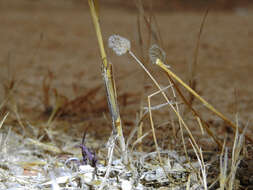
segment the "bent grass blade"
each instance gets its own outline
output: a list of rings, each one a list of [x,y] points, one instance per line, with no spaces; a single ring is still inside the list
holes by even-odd
[[[161,68],[170,76],[180,83],[183,86],[193,95],[202,102],[205,107],[206,107],[211,111],[225,122],[230,126],[232,127],[234,131],[235,131],[237,127],[225,116],[220,112],[216,109],[204,99],[199,95],[189,86],[184,82],[175,74],[158,58],[157,57],[156,64],[157,65]],[[253,143],[253,138],[245,134],[245,137],[250,141]],[[242,133],[242,131],[243,130],[239,129],[239,132]]]

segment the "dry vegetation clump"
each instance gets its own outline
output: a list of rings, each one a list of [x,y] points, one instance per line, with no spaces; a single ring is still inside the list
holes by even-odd
[[[149,84],[149,88],[144,88],[141,95],[137,92],[124,92],[119,94],[113,64],[109,59],[104,48],[97,1],[88,0],[92,19],[98,41],[102,64],[102,75],[106,93],[101,96],[103,89],[101,85],[96,85],[84,92],[78,93],[78,89],[73,83],[73,91],[77,93],[75,98],[70,99],[63,95],[58,89],[51,86],[54,77],[50,71],[42,81],[42,94],[41,101],[43,113],[39,114],[36,122],[26,119],[18,105],[16,90],[17,81],[13,79],[4,84],[5,99],[0,106],[1,113],[0,128],[0,189],[12,190],[17,189],[27,189],[31,190],[48,189],[58,190],[63,189],[121,189],[126,190],[135,189],[142,190],[149,189],[198,190],[217,189],[221,190],[244,189],[250,188],[249,184],[253,183],[252,170],[253,166],[251,156],[253,155],[252,136],[247,133],[250,124],[241,125],[237,116],[233,122],[201,96],[197,89],[196,70],[198,59],[199,44],[208,11],[204,15],[200,28],[197,40],[193,64],[191,65],[189,82],[184,82],[167,63],[166,54],[163,49],[164,43],[162,39],[156,19],[152,11],[147,15],[141,3],[137,4],[139,14],[137,24],[140,53],[136,53],[129,40],[117,34],[111,35],[108,40],[108,47],[119,56],[128,56],[144,71],[145,79]],[[216,134],[212,124],[206,121],[198,107],[204,108],[219,118],[219,121],[224,123],[231,134]],[[142,96],[139,110],[131,108],[129,112],[120,107],[129,106]],[[155,72],[166,76],[166,81],[160,81]],[[102,114],[109,109],[110,115]],[[89,120],[97,121],[95,126]],[[213,148],[207,148],[207,144],[211,144]],[[64,122],[70,118],[70,123]],[[248,177],[243,177],[246,172]],[[74,120],[74,115],[78,120]]]

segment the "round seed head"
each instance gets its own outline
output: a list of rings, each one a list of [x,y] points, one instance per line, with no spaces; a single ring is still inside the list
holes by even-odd
[[[154,44],[150,47],[149,51],[149,55],[150,59],[153,64],[156,64],[156,60],[159,58],[161,61],[165,62],[166,55],[165,53],[158,45]]]
[[[109,37],[108,42],[108,46],[113,49],[114,52],[118,55],[119,55],[119,56],[124,54],[131,48],[130,41],[127,39],[118,35],[113,35]]]

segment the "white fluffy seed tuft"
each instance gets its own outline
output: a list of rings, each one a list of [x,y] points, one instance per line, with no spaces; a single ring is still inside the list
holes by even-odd
[[[118,35],[113,35],[109,37],[108,42],[108,46],[113,49],[114,52],[119,56],[125,54],[129,49],[130,51],[131,46],[130,41],[127,39]]]
[[[154,64],[156,64],[156,62],[158,58],[162,61],[165,62],[166,55],[165,53],[158,45],[154,44],[150,47],[149,52],[150,61]]]

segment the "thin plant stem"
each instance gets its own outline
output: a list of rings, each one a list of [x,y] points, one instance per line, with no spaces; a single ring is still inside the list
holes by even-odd
[[[192,135],[192,134],[188,127],[182,118],[180,114],[171,103],[168,98],[167,96],[160,86],[156,80],[146,68],[138,59],[133,53],[132,51],[128,50],[129,53],[143,69],[148,75],[159,90],[162,94],[169,106],[170,106],[177,116],[182,125],[184,126],[188,133],[192,141],[196,146],[197,144],[193,136]],[[187,156],[187,152],[186,155],[188,159],[189,160],[188,156]],[[186,153],[186,148],[185,151]]]
[[[166,73],[169,79],[173,84],[177,92],[182,99],[185,104],[192,112],[199,124],[205,124],[203,125],[202,125],[205,129],[209,136],[211,136],[216,143],[221,150],[222,148],[222,143],[220,141],[210,129],[209,124],[203,120],[199,114],[197,112],[191,105],[190,103],[185,97],[174,81],[173,79],[172,81],[172,79],[168,73]]]
[[[236,126],[226,117],[220,112],[216,109],[204,99],[199,95],[188,85],[184,82],[175,74],[158,58],[156,62],[156,64],[169,74],[172,77],[182,85],[193,95],[202,102],[205,107],[206,107],[211,111],[225,122],[231,127],[235,130],[234,131],[236,130]],[[245,137],[250,141],[253,143],[253,139],[249,136],[245,134]],[[239,132],[242,133],[242,131],[243,130],[239,129]]]
[[[151,104],[150,100],[153,95],[153,94],[149,96],[148,97],[148,101],[149,115],[151,126],[153,137],[157,152],[159,161],[162,165],[161,155],[160,154],[159,147],[158,145],[156,136],[155,131],[153,120],[151,108]]]
[[[101,31],[99,21],[98,12],[96,8],[95,3],[93,0],[88,0],[88,1],[90,8],[91,14],[95,29],[98,41],[101,56],[102,60],[103,71],[103,75],[106,88],[107,100],[112,119],[113,131],[118,134],[118,138],[121,150],[123,154],[123,162],[126,163],[128,162],[127,153],[124,137],[123,135],[122,124],[119,112],[117,101],[117,97],[115,85],[115,82],[113,78],[113,74],[112,65],[108,62],[105,50]]]

